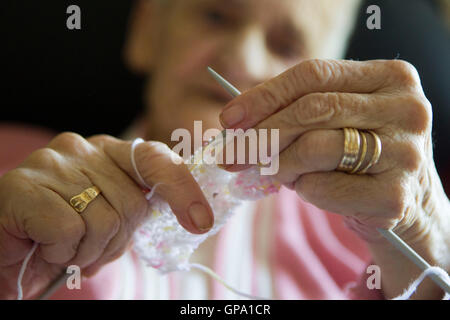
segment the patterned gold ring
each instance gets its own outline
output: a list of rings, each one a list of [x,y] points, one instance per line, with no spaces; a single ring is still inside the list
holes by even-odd
[[[81,213],[85,210],[89,203],[97,197],[101,192],[99,188],[95,186],[86,189],[81,193],[71,198],[69,202],[72,207],[79,213]]]
[[[352,174],[356,173],[361,166],[365,159],[367,151],[367,139],[363,131],[358,131],[361,137],[362,141],[362,148],[361,155],[360,155],[358,163],[356,165],[349,173]]]
[[[358,130],[354,128],[343,128],[344,132],[344,153],[341,161],[337,169],[338,171],[349,172],[353,170],[358,161],[358,156],[360,152],[361,138]]]

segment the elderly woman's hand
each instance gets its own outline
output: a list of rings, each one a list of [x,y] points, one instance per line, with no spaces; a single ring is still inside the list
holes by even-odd
[[[383,290],[387,297],[399,294],[420,271],[384,241],[378,238],[375,228],[391,228],[432,264],[438,264],[448,270],[450,266],[450,207],[435,168],[432,151],[432,109],[423,92],[418,74],[414,67],[408,63],[398,60],[357,62],[351,61],[309,60],[300,63],[279,76],[252,89],[231,101],[224,109],[221,115],[221,122],[225,128],[254,128],[280,129],[279,171],[275,177],[284,184],[293,189],[304,199],[320,208],[346,216],[349,223],[367,240],[375,261],[382,269]],[[364,174],[360,175],[336,171],[344,152],[344,133],[342,129],[346,127],[362,130],[370,129],[381,138],[382,152],[379,161]],[[371,134],[365,133],[368,143],[366,159],[360,167],[366,166],[373,154],[375,140]],[[421,296],[439,297],[440,292],[434,288]],[[240,170],[240,165],[226,168],[231,171]],[[428,283],[420,287],[434,286]]]
[[[32,247],[33,241],[39,243],[37,251],[29,264],[23,280],[25,298],[35,297],[69,265],[78,265],[82,270],[82,275],[87,276],[94,274],[106,263],[120,256],[129,246],[134,231],[146,216],[148,204],[132,165],[130,154],[132,142],[123,141],[107,136],[96,136],[86,140],[77,134],[65,133],[56,137],[48,146],[31,154],[22,165],[0,178],[0,298],[13,298],[17,295],[16,282],[22,262]],[[135,150],[136,167],[148,186],[160,185],[154,191],[167,200],[181,225],[193,233],[204,233],[213,223],[212,211],[198,184],[184,164],[177,165],[175,160],[182,160],[161,142],[146,142],[138,145]],[[95,185],[101,192],[80,214],[69,204],[70,198]]]

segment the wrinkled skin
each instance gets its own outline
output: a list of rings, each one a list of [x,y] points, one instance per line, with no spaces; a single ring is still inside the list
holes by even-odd
[[[145,139],[154,141],[137,146],[136,152],[137,166],[149,186],[161,183],[156,191],[168,201],[181,224],[192,233],[203,233],[213,222],[211,209],[187,168],[173,163],[171,132],[178,128],[193,129],[193,120],[203,120],[203,129],[229,127],[280,128],[280,169],[277,178],[307,201],[321,208],[343,215],[368,244],[375,263],[381,267],[383,292],[388,299],[399,294],[421,271],[373,231],[374,227],[392,228],[431,264],[449,269],[450,226],[449,221],[450,204],[444,193],[432,159],[431,126],[432,109],[422,92],[419,76],[412,66],[402,61],[377,61],[361,62],[314,60],[309,58],[336,58],[341,53],[326,46],[330,38],[341,44],[348,30],[345,21],[338,19],[353,9],[353,1],[267,0],[230,1],[210,0],[173,0],[163,6],[153,1],[136,1],[124,56],[133,71],[151,74],[146,89]],[[16,298],[16,278],[23,260],[36,240],[39,246],[28,267],[23,282],[25,298],[34,298],[71,263],[81,265],[83,277],[93,275],[106,263],[119,257],[130,245],[131,236],[147,210],[144,194],[130,162],[131,143],[106,136],[98,136],[86,139],[70,132],[56,137],[48,146],[33,153],[19,167],[0,177],[0,298]],[[381,137],[383,149],[380,161],[364,175],[356,176],[334,171],[342,157],[343,134],[341,128],[346,126],[373,130]],[[95,183],[103,192],[79,215],[67,204],[70,198]],[[227,104],[230,99],[205,71],[208,64],[246,93]],[[420,287],[414,298],[440,298],[443,292],[427,279]],[[245,119],[232,125],[226,112],[233,105],[239,105]],[[202,203],[205,210],[196,210],[195,220],[189,213],[189,208]],[[369,151],[373,150],[373,139],[368,135]],[[239,166],[227,170],[241,170]]]

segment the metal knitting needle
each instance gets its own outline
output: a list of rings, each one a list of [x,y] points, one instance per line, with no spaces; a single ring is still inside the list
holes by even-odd
[[[233,98],[238,96],[242,93],[239,90],[226,80],[220,75],[210,67],[206,67],[208,71],[213,77]],[[223,129],[220,134],[215,137],[204,146],[203,152],[207,151],[206,150],[216,146],[217,144],[222,143],[222,142],[226,137],[226,129]]]
[[[431,267],[428,263],[407,244],[391,230],[381,229],[377,228],[377,231],[385,238],[395,247],[414,263],[423,271]],[[208,67],[208,71],[223,88],[234,97],[236,97],[242,93],[216,72],[212,68]],[[432,273],[429,277],[441,288],[446,292],[450,294],[450,284],[440,277]],[[221,133],[221,137],[225,137],[225,129]],[[215,138],[213,142],[216,140]]]
[[[47,288],[44,293],[39,296],[37,300],[45,300],[49,299],[52,295],[66,283],[70,275],[63,271],[60,276],[51,283]]]
[[[427,262],[406,243],[397,235],[391,230],[388,230],[377,228],[378,232],[384,236],[390,243],[400,251],[413,262],[423,271],[431,267]],[[435,274],[431,274],[429,277],[442,289],[446,292],[450,294],[450,283],[449,283],[440,277]]]
[[[212,76],[233,98],[238,96],[242,93],[235,87],[215,71],[210,67],[206,67],[208,71]],[[222,142],[222,140],[226,138],[226,129],[223,129],[220,134],[215,137],[205,146],[204,151],[207,148],[215,147],[217,144]]]
[[[226,80],[220,75],[210,67],[209,67],[207,68],[210,73],[216,80],[232,97],[236,97],[240,95],[242,93],[230,83]]]

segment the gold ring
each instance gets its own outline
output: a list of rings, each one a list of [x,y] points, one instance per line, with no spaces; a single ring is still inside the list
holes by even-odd
[[[97,197],[101,192],[99,188],[95,186],[86,189],[81,193],[71,198],[69,202],[72,207],[79,213],[81,213],[85,210],[89,203]]]
[[[377,134],[370,130],[367,131],[374,137],[375,144],[375,148],[374,153],[371,160],[367,166],[358,172],[358,174],[363,174],[370,168],[378,162],[381,154],[382,147],[381,140]]]
[[[341,161],[337,169],[338,171],[342,171],[347,172],[352,171],[355,166],[357,161],[358,161],[358,157],[360,149],[360,136],[358,130],[353,128],[343,128],[345,137],[344,140],[344,153]]]
[[[357,132],[361,135],[362,143],[362,149],[360,158],[357,164],[356,165],[349,173],[352,174],[356,173],[364,161],[366,156],[367,148],[367,140],[365,135],[364,132],[360,131]]]

